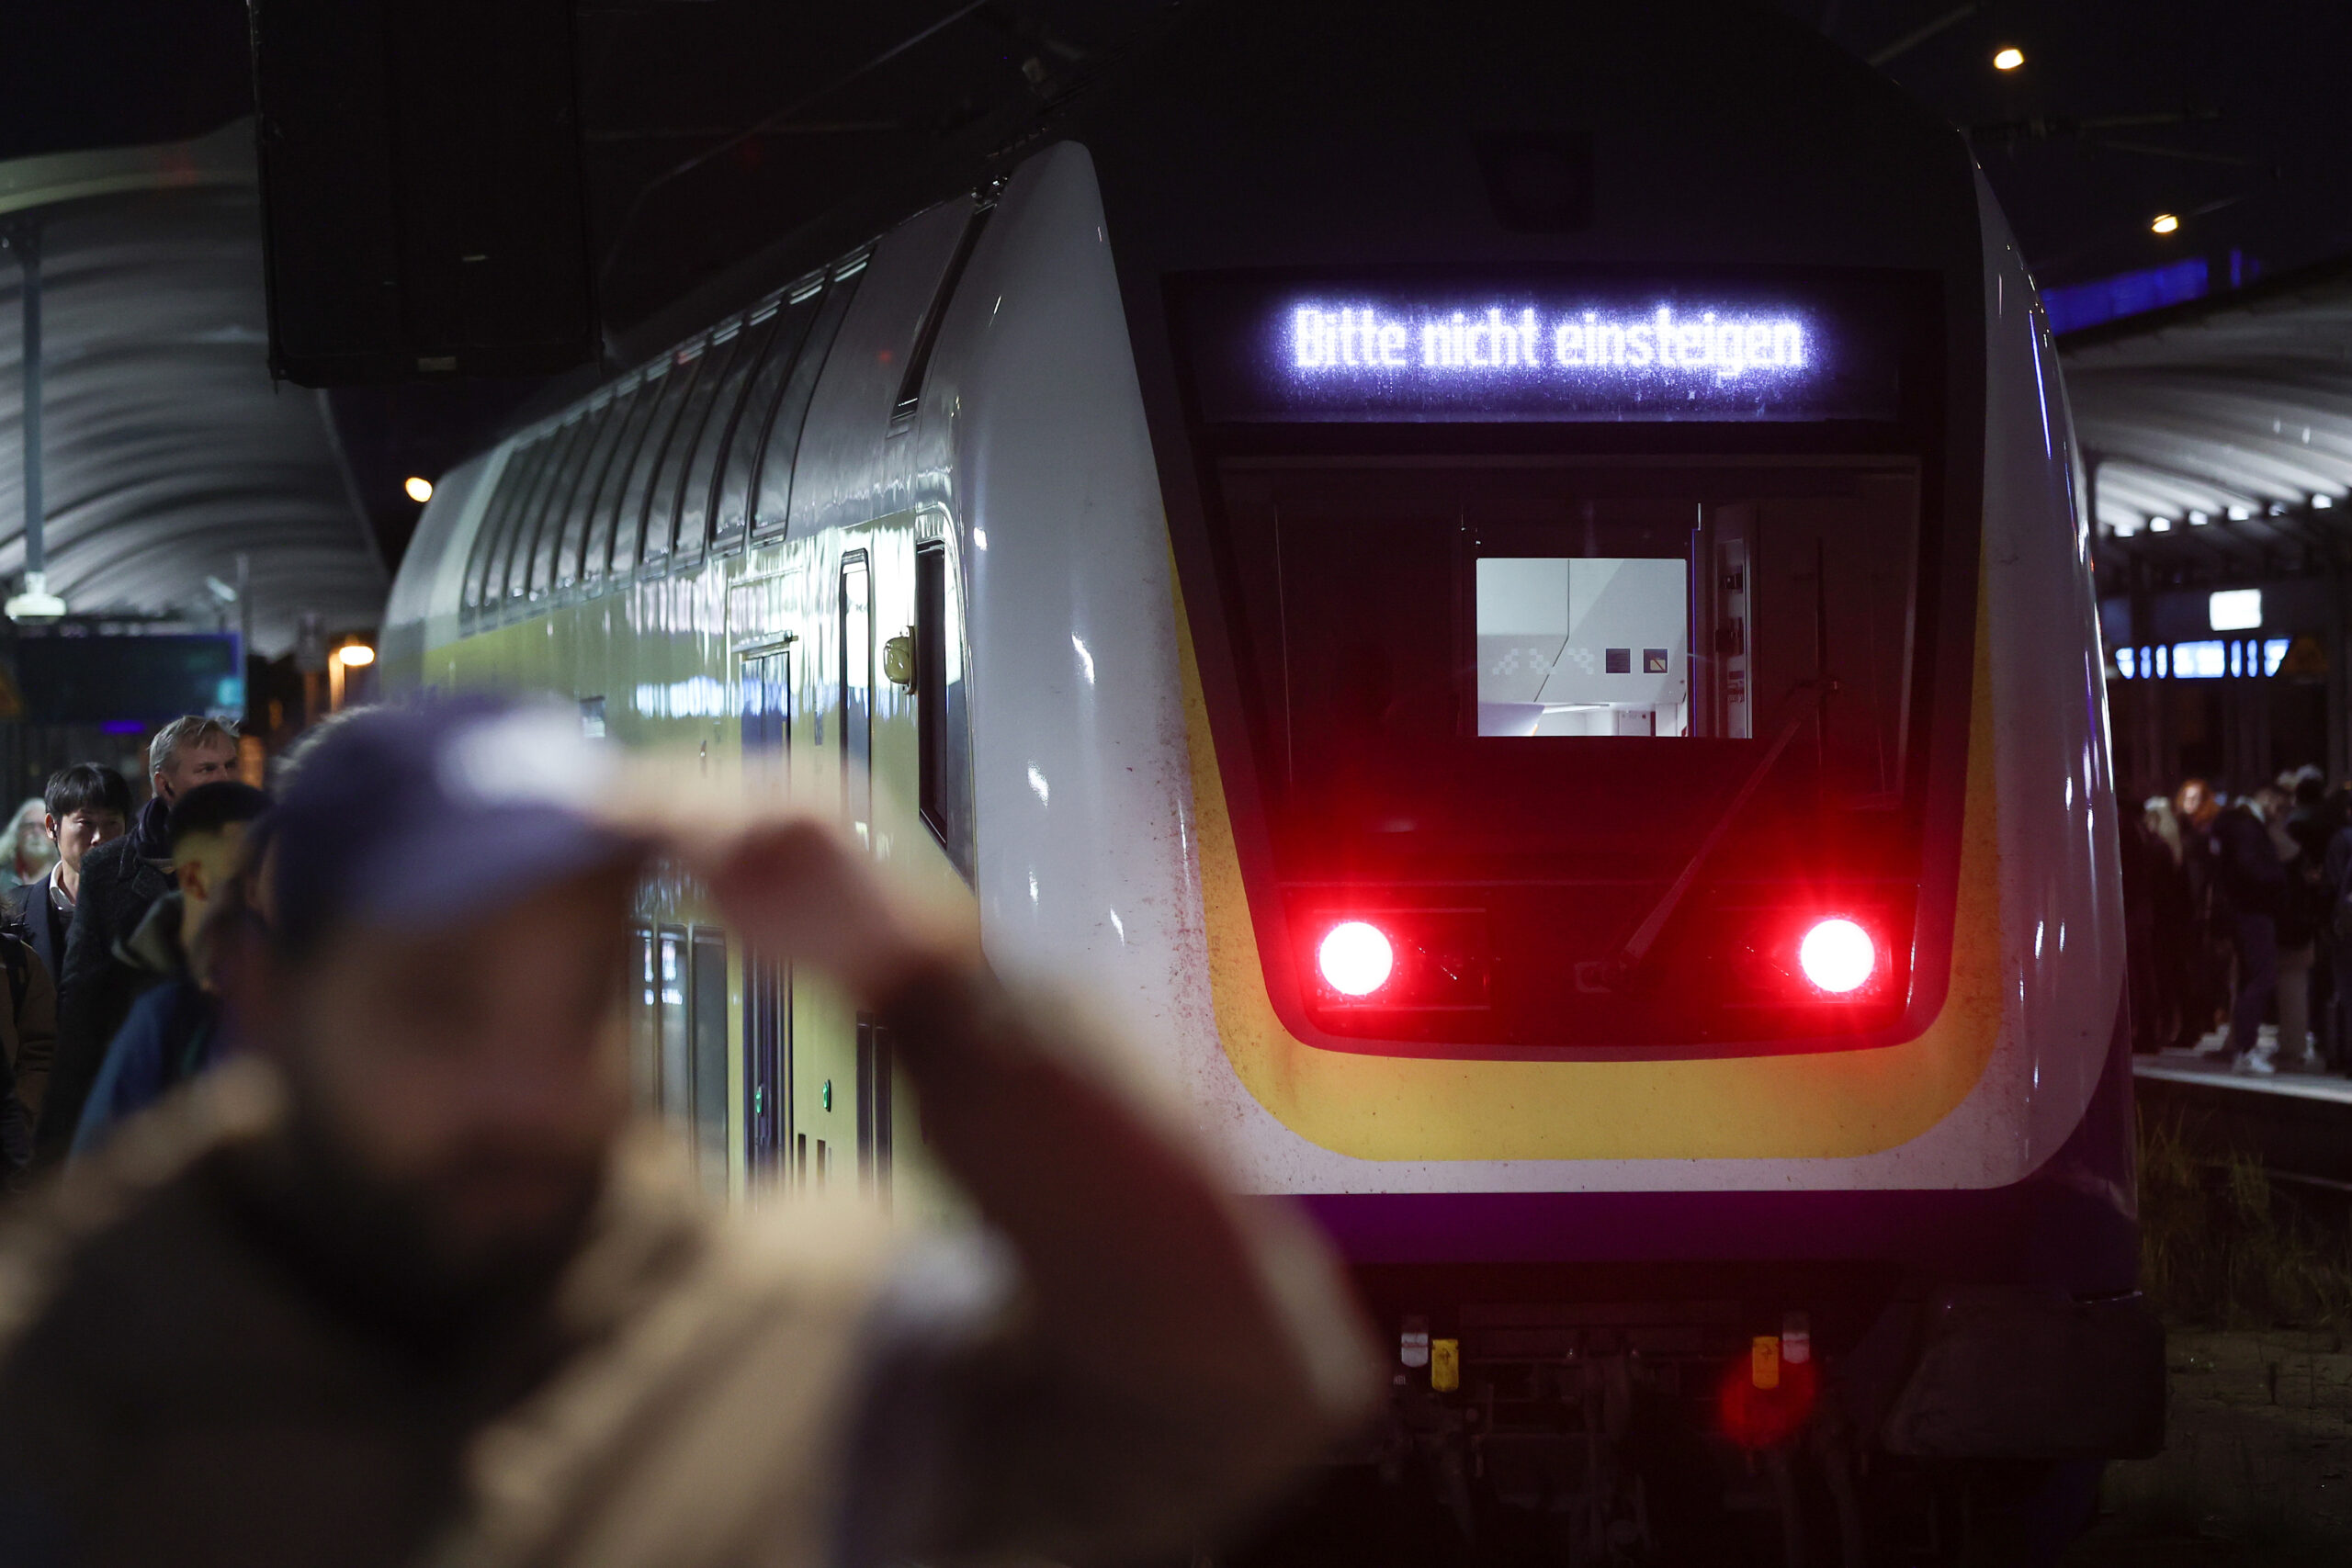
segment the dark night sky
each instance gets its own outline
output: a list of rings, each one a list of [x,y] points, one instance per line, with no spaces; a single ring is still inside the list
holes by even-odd
[[[1889,73],[1958,124],[1973,128],[1979,155],[2041,283],[2058,284],[2235,247],[2278,271],[2352,250],[2352,140],[2344,130],[2344,65],[2352,60],[2352,6],[2307,0],[2081,0],[2024,4],[1987,4],[1887,63]],[[818,91],[956,8],[953,0],[871,0],[821,6],[758,0],[600,0],[581,6],[581,79],[594,240],[607,251],[644,183],[730,130],[809,96],[792,133],[664,185],[630,225],[700,236],[697,251],[627,240],[605,291],[607,320],[627,323],[853,186],[864,176],[1024,91],[1023,63],[1059,72],[1119,37],[1157,6],[1147,0],[1005,0],[978,8],[901,59],[840,89]],[[0,157],[193,137],[251,111],[244,6],[238,0],[17,0],[0,7]],[[526,387],[427,385],[337,394],[345,446],[390,554],[396,554],[416,515],[398,489],[406,472],[435,473],[482,441]],[[1955,8],[1952,0],[1780,0],[1780,8],[1866,58]],[[1996,73],[1989,57],[2004,42],[2027,51],[2022,71]],[[2181,214],[2181,231],[2161,239],[2147,225],[2159,210]]]

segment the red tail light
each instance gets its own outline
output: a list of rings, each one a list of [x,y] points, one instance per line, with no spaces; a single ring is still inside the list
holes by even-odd
[[[1864,987],[1879,969],[1879,956],[1872,937],[1860,923],[1843,917],[1834,917],[1817,921],[1805,931],[1798,949],[1799,965],[1807,980],[1821,991],[1833,996],[1848,996]]]
[[[1351,998],[1369,997],[1387,984],[1395,966],[1395,952],[1387,936],[1374,925],[1363,920],[1345,920],[1332,927],[1323,937],[1317,950],[1317,966],[1324,982],[1335,991]]]

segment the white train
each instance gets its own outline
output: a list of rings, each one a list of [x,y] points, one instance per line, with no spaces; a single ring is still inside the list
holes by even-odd
[[[889,861],[969,886],[995,963],[1082,986],[1163,1059],[1248,1190],[1299,1199],[1329,1227],[1400,1338],[1392,1442],[1476,1535],[1515,1508],[1549,1520],[1573,1560],[1712,1551],[1756,1517],[1836,1555],[1892,1517],[2017,1522],[2161,1433],[2161,1335],[2139,1300],[2114,810],[2078,464],[2048,330],[2005,223],[1956,135],[1818,39],[1747,12],[1486,6],[1211,7],[1182,21],[932,204],[847,256],[777,259],[759,297],[443,478],[398,579],[384,640],[393,686],[552,688],[614,738],[772,754]],[[642,1093],[695,1125],[714,1183],[920,1182],[883,1036],[701,925],[681,889],[649,889]]]

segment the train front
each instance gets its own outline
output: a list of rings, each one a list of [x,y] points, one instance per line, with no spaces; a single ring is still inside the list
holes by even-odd
[[[1585,1510],[1602,1533],[1632,1517],[1615,1464],[1647,1419],[1762,1454],[1819,1428],[1934,1479],[1940,1461],[2016,1460],[2036,1473],[2148,1449],[2161,1425],[2161,1336],[2138,1298],[2118,897],[2097,642],[2064,397],[2033,292],[1961,141],[1851,60],[1775,21],[1715,10],[1589,20],[1509,6],[1273,17],[1228,7],[1089,129],[1174,542],[1206,965],[1227,1083],[1220,1123],[1260,1189],[1300,1195],[1345,1247],[1397,1340],[1398,1427],[1453,1497]]]

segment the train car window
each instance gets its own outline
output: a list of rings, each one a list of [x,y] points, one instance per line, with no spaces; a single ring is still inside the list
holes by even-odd
[[[859,1014],[856,1025],[856,1109],[857,1165],[860,1193],[888,1204],[890,1196],[894,1121],[892,1043],[889,1031],[868,1014]]]
[[[510,451],[501,471],[499,480],[478,526],[469,561],[462,603],[464,610],[474,611],[482,605],[492,569],[504,536],[507,521],[521,503],[522,494],[529,486],[531,465],[538,451],[535,444],[519,444]]]
[[[666,549],[673,563],[688,565],[700,560],[705,547],[704,515],[707,508],[697,505],[691,526],[686,519],[686,491],[707,425],[724,422],[724,414],[713,412],[722,385],[741,350],[744,333],[732,324],[715,334],[691,390],[685,395],[662,467],[657,477],[647,536],[649,558],[657,553],[656,547]]]
[[[580,575],[582,584],[598,584],[611,568],[613,538],[623,491],[667,381],[665,360],[649,368],[643,378],[627,392],[628,409],[616,417],[616,439],[592,504]]]
[[[660,1100],[659,1052],[660,987],[655,936],[651,927],[639,925],[632,929],[633,962],[638,974],[629,988],[628,1024],[629,1077],[633,1102],[641,1112],[658,1111]]]
[[[509,603],[523,598],[528,590],[531,564],[551,512],[571,474],[574,450],[584,422],[576,417],[566,422],[548,438],[548,458],[515,526],[514,542],[507,564],[504,594]]]
[[[918,726],[920,807],[922,817],[961,874],[968,881],[973,874],[969,737],[962,630],[950,580],[947,553],[944,541],[921,545],[916,552],[915,694]]]
[[[832,283],[796,358],[766,431],[753,488],[751,526],[752,537],[773,536],[787,528],[794,466],[810,403],[833,342],[854,298],[862,269]]]
[[[676,354],[656,409],[632,466],[616,516],[610,570],[616,577],[639,566],[667,559],[667,537],[655,541],[650,532],[656,520],[656,478],[663,469],[679,422],[679,416],[707,358],[699,344]],[[666,527],[669,515],[662,512],[659,522]]]
[[[662,928],[657,931],[657,981],[658,1102],[664,1115],[682,1121],[690,1120],[693,1107],[692,1045],[689,1004],[689,945],[686,932],[681,928]]]
[[[533,441],[526,464],[518,473],[514,503],[503,511],[483,582],[481,604],[485,611],[496,611],[505,604],[507,581],[521,539],[525,536],[535,509],[544,499],[546,484],[558,460],[558,441],[551,434]]]
[[[842,563],[839,613],[840,651],[840,724],[845,817],[861,845],[871,845],[871,726],[873,657],[870,571],[866,556],[861,550],[847,557]]]
[[[517,570],[523,573],[522,591],[532,599],[543,598],[554,586],[554,562],[571,509],[572,499],[580,487],[586,457],[596,437],[600,410],[582,410],[575,413],[569,425],[567,446],[555,483],[551,486],[543,513],[535,527],[535,536],[526,569],[518,563]]]
[[[610,459],[628,404],[625,396],[614,396],[592,408],[587,417],[591,428],[583,434],[575,479],[565,502],[560,530],[554,546],[549,587],[558,590],[571,588],[580,580],[582,554],[587,534],[589,515],[605,468]]]
[[[693,1122],[698,1166],[705,1187],[723,1193],[727,1176],[729,1111],[728,1083],[729,1004],[729,958],[727,940],[721,931],[697,927],[691,943]]]
[[[714,519],[714,546],[738,540],[745,534],[762,452],[797,354],[825,295],[820,285],[785,301],[770,327],[764,353],[745,388],[721,462]]]
[[[755,311],[734,340],[724,377],[714,382],[714,398],[701,427],[683,483],[677,528],[680,551],[707,547],[711,542],[717,509],[717,491],[721,476],[720,463],[742,411],[745,389],[764,358],[783,313],[780,301],[774,301]]]
[[[920,408],[921,397],[945,314],[995,207],[993,197],[976,205],[921,321],[894,405],[889,433],[896,435],[911,427]]]

